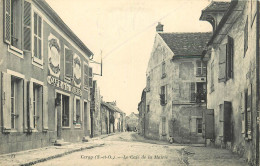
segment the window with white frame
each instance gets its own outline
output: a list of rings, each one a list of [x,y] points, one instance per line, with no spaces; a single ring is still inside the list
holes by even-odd
[[[202,61],[196,61],[197,68],[196,72],[197,70],[196,75],[197,76],[204,76],[205,78],[206,74],[206,63],[205,63]]]
[[[42,64],[42,19],[35,11],[33,16],[34,20],[34,27],[33,25],[34,31],[33,35],[34,43],[33,41],[34,46],[33,48],[34,52],[33,50],[34,61],[38,63]]]
[[[41,104],[43,104],[43,100],[42,85],[41,85],[34,83],[33,86],[33,128],[35,128],[36,129],[39,122],[40,114],[42,110],[43,105]]]

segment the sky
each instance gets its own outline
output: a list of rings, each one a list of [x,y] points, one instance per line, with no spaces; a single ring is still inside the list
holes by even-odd
[[[202,11],[206,6],[210,4],[211,0],[46,0],[49,5],[54,9],[61,18],[71,29],[85,44],[94,54],[94,60],[100,62],[102,53],[103,61],[103,77],[95,75],[94,79],[97,83],[104,101],[116,101],[118,107],[128,115],[132,112],[138,113],[138,104],[141,99],[141,94],[146,84],[146,70],[153,45],[156,32],[155,28],[159,21],[164,25],[164,32],[207,32],[212,31],[211,25],[207,22],[198,20]],[[100,66],[92,64],[94,69],[94,73],[100,74]]]

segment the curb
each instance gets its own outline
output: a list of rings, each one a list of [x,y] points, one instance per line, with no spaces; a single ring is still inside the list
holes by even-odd
[[[104,143],[102,144],[89,146],[87,147],[75,149],[70,151],[59,154],[57,154],[53,156],[51,156],[44,158],[33,161],[23,164],[20,165],[22,166],[28,166],[33,165],[37,163],[43,162],[53,159],[65,156],[66,155],[76,152],[88,149],[91,149],[96,147],[100,147],[104,145]]]

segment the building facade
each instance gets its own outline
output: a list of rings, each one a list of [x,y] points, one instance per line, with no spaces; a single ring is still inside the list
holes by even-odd
[[[248,162],[254,165],[259,165],[259,126],[258,122],[259,116],[259,1],[250,0],[246,1],[232,0],[225,12],[218,10],[222,7],[218,7],[213,13],[214,6],[219,6],[219,3],[213,2],[206,8],[202,11],[201,20],[209,21],[213,27],[213,35],[209,42],[203,59],[207,62],[207,68],[208,72],[207,77],[207,96],[208,100],[205,121],[207,143],[214,145],[228,148],[246,158]]]
[[[142,91],[141,100],[138,104],[139,119],[138,128],[139,134],[145,137],[146,136],[146,132],[145,131],[147,130],[148,124],[148,118],[145,117],[147,116],[146,112],[147,114],[146,109],[146,93],[145,89]]]
[[[156,28],[157,32],[156,34],[153,48],[148,65],[146,74],[147,78],[146,93],[146,112],[149,123],[149,126],[145,132],[148,138],[166,140],[173,138],[175,142],[186,143],[203,143],[202,130],[202,120],[203,112],[206,108],[206,65],[200,59],[204,48],[212,33],[163,33],[163,25],[159,23]]]
[[[129,131],[138,131],[139,121],[139,115],[134,113],[133,111],[130,115],[126,116],[126,130]]]
[[[3,0],[0,5],[1,10],[0,19],[4,26],[1,26],[0,37],[5,40],[0,40],[0,49],[1,95],[0,122],[1,126],[0,141],[0,154],[8,153],[42,147],[51,145],[58,140],[62,140],[72,142],[81,141],[83,136],[89,136],[89,132],[90,104],[89,89],[92,83],[91,74],[88,65],[93,54],[68,27],[44,0],[34,0],[30,1],[22,0]]]

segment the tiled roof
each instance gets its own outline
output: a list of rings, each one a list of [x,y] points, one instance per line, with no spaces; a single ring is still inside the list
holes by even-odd
[[[203,11],[225,11],[229,8],[230,4],[230,2],[220,2],[212,1],[211,4],[206,7]]]
[[[107,107],[111,110],[121,113],[125,113],[117,107],[106,102],[103,102],[102,100],[101,105],[103,105]]]
[[[159,34],[165,42],[175,55],[201,55],[206,45],[210,39],[212,35],[212,33],[210,32],[203,33],[199,32],[200,33],[159,33]]]

